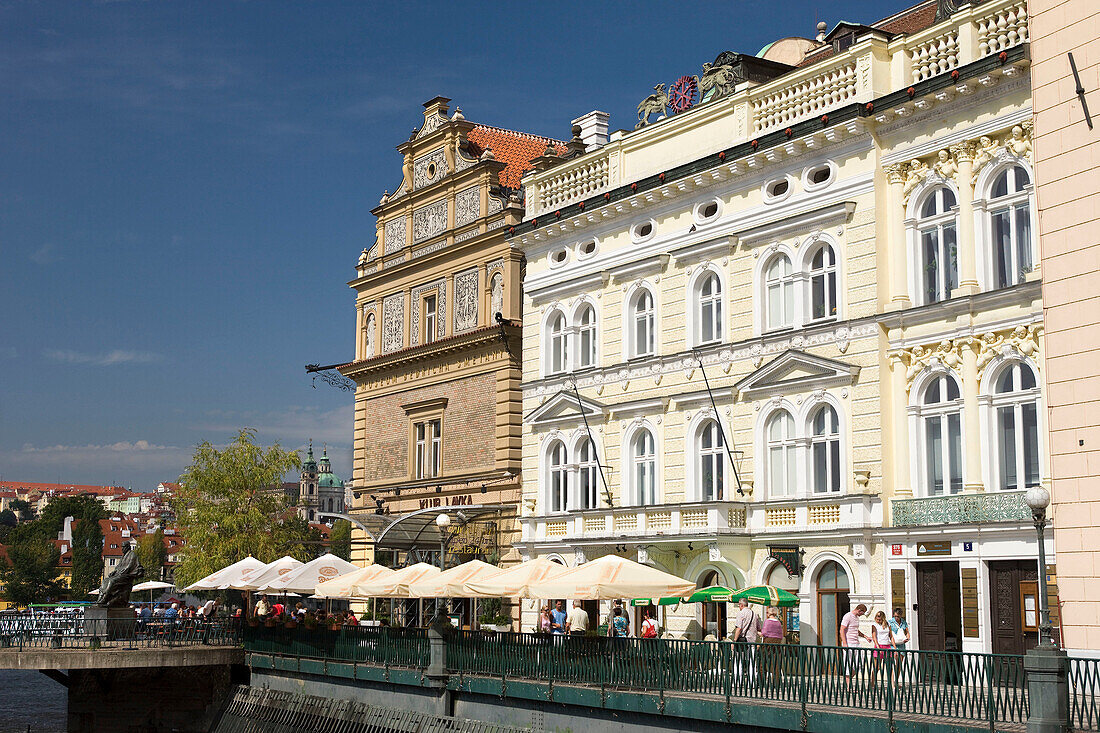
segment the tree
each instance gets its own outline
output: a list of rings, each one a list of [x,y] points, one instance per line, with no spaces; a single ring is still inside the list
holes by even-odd
[[[70,589],[73,599],[83,599],[94,589],[100,585],[104,570],[102,553],[104,540],[100,519],[104,512],[101,504],[95,500],[94,505],[86,504],[83,508],[83,512],[75,523],[72,529],[72,547],[73,559]]]
[[[26,500],[16,499],[9,504],[10,509],[15,512],[20,521],[28,521],[33,518],[33,510],[30,504]]]
[[[158,529],[155,533],[142,536],[137,541],[137,553],[145,572],[143,580],[147,581],[154,580],[161,580],[161,572],[167,561],[167,550],[165,546],[163,530]]]
[[[0,512],[0,526],[10,527],[14,527],[19,523],[15,513],[9,509]]]
[[[302,465],[297,452],[286,452],[277,444],[266,449],[256,444],[254,430],[244,428],[223,451],[206,441],[196,447],[192,463],[179,478],[180,487],[171,500],[184,544],[175,576],[178,586],[183,587],[217,570],[251,555],[264,562],[271,562],[286,553],[306,561],[313,555],[308,549],[309,529],[288,503],[281,486],[285,473]]]
[[[9,564],[0,563],[0,582],[4,583],[6,600],[17,606],[25,606],[35,603],[46,602],[60,597],[65,590],[57,578],[60,557],[58,548],[52,543],[40,538],[31,538],[23,542],[9,546],[7,551]]]
[[[337,520],[332,529],[329,536],[330,552],[338,557],[347,561],[351,561],[351,523],[346,520]]]

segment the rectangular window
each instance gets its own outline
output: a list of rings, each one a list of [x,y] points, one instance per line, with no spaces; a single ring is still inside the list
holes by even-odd
[[[943,449],[941,433],[941,420],[937,417],[926,419],[926,448],[928,493],[932,496],[944,494],[943,459]]]
[[[441,470],[441,420],[436,419],[415,423],[414,474],[415,478],[428,478],[438,476]]]
[[[436,337],[437,325],[437,299],[435,293],[425,297],[423,302],[424,320],[423,343],[430,343],[434,341]]]
[[[998,428],[1000,436],[1001,450],[1001,489],[1015,489],[1020,488],[1017,481],[1016,432],[1014,409],[1010,406],[998,408]]]

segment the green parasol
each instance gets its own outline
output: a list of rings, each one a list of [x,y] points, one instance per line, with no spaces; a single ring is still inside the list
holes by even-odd
[[[681,599],[678,597],[666,597],[662,598],[641,598],[630,600],[630,606],[643,606],[654,605],[661,606],[674,605],[680,603]]]
[[[714,602],[730,602],[736,599],[732,597],[734,590],[721,586],[712,586],[697,590],[691,596],[682,598],[676,597],[668,597],[656,599],[635,599],[631,601],[631,606],[661,605],[659,606],[674,605],[682,602],[689,603]]]
[[[751,603],[768,606],[789,607],[795,607],[799,605],[799,598],[788,591],[769,585],[758,585],[741,589],[733,593],[730,599],[735,602],[743,599]]]

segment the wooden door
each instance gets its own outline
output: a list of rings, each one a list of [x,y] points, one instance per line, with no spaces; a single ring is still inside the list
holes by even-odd
[[[946,643],[943,588],[944,582],[944,569],[942,563],[916,563],[917,597],[917,620],[919,649],[923,651],[944,651]]]
[[[1032,623],[1039,613],[1035,604],[1025,608],[1027,598],[1037,599],[1037,564],[1033,561],[995,561],[989,563],[992,631],[992,651],[997,654],[1022,654],[1037,643],[1037,631]]]

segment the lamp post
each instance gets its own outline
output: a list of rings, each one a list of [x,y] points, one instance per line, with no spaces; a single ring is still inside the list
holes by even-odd
[[[441,571],[446,571],[446,549],[451,535],[448,529],[451,523],[451,518],[446,512],[438,514],[435,521],[440,534],[440,553],[439,566]],[[438,600],[442,607],[442,612],[446,613],[448,605],[447,599],[443,598]],[[439,610],[437,606],[437,614]]]
[[[1053,638],[1047,599],[1046,563],[1044,538],[1046,521],[1046,511],[1050,501],[1050,495],[1048,491],[1039,485],[1026,490],[1025,502],[1032,511],[1034,525],[1038,536],[1038,586],[1039,594],[1038,603],[1040,618],[1038,647],[1046,649],[1057,648]]]

